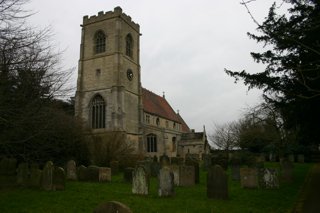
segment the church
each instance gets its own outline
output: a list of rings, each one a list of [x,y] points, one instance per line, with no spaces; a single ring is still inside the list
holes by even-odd
[[[120,132],[125,135],[124,141],[133,145],[136,153],[151,157],[165,154],[171,157],[184,157],[187,153],[200,156],[208,152],[209,148],[205,131],[199,132],[190,129],[179,113],[175,112],[167,101],[164,95],[160,96],[142,87],[141,80],[140,53],[140,26],[132,21],[131,17],[122,12],[121,7],[116,7],[113,11],[105,12],[99,12],[97,16],[84,16],[83,18],[78,71],[77,88],[75,100],[75,114],[83,122],[84,128],[94,135],[106,136],[113,132]]]

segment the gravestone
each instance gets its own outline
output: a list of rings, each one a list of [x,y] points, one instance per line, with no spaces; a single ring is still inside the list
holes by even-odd
[[[297,162],[300,163],[304,163],[304,155],[302,154],[298,154],[297,158]]]
[[[294,169],[293,163],[286,159],[285,159],[281,162],[280,166],[281,164],[281,178],[285,181],[289,182],[293,181],[293,167]]]
[[[195,177],[195,182],[196,184],[200,182],[200,173],[199,162],[195,159],[197,158],[193,158],[189,157],[185,159],[185,165],[192,166],[194,167]]]
[[[59,167],[54,167],[53,174],[52,186],[52,190],[56,191],[57,190],[65,190],[65,184],[66,180],[65,182],[66,177],[65,176],[65,172],[63,168]]]
[[[213,166],[208,169],[207,178],[207,196],[208,198],[221,199],[228,199],[228,179],[226,174],[224,170],[221,166],[217,165]]]
[[[86,181],[88,179],[87,176],[87,167],[86,167],[83,165],[82,165],[77,168],[77,172],[78,180],[81,181]]]
[[[151,167],[153,163],[154,162],[152,162],[145,160],[143,161],[139,161],[137,162],[137,166],[141,166],[144,167],[145,171],[149,177],[150,176],[151,176],[152,169]]]
[[[31,187],[36,188],[40,188],[41,184],[42,174],[42,170],[41,170],[36,167],[31,167],[30,172],[30,181],[29,183]]]
[[[99,182],[99,167],[94,165],[91,165],[87,167],[87,181],[98,182]]]
[[[96,213],[132,213],[132,211],[125,205],[119,202],[115,201],[107,201],[109,202],[104,202],[100,204],[95,208],[93,212]]]
[[[17,172],[17,184],[23,186],[27,186],[29,181],[29,167],[27,163],[21,163],[18,165]]]
[[[110,162],[111,174],[114,175],[115,175],[119,173],[119,161],[112,161]]]
[[[156,162],[151,162],[150,167],[150,172],[152,177],[157,177],[159,173],[160,167],[160,163]]]
[[[276,169],[268,168],[263,168],[259,170],[259,185],[261,188],[272,189],[278,189],[279,187],[278,172]]]
[[[172,196],[175,194],[174,187],[174,176],[169,167],[165,167],[161,169],[160,168],[158,179],[158,195],[161,197],[165,197]]]
[[[258,180],[258,172],[256,168],[240,168],[240,172],[241,186],[243,188],[258,188],[259,185]]]
[[[112,172],[110,168],[106,167],[99,167],[99,182],[110,182],[112,177],[111,174]]]
[[[141,166],[137,166],[133,172],[132,190],[133,195],[134,194],[143,195],[148,195],[149,191],[149,178],[146,172],[144,167]]]
[[[45,165],[42,172],[42,178],[41,185],[44,190],[52,190],[53,184],[53,174],[54,166],[52,162],[53,161],[48,161]]]
[[[240,179],[240,170],[241,162],[241,158],[239,157],[234,156],[230,161],[231,167],[231,172],[232,180],[237,181],[241,180]]]
[[[77,173],[76,162],[73,160],[71,160],[67,162],[66,171],[67,174],[66,175],[67,180],[77,180]]]
[[[132,183],[132,180],[134,168],[130,167],[126,168],[124,170],[123,176],[124,175],[123,177],[125,182],[129,182]]]
[[[160,164],[161,168],[168,166],[170,166],[170,160],[168,156],[164,154],[161,156],[160,157]]]
[[[195,184],[195,171],[194,166],[189,166],[183,165],[179,167],[179,186],[194,186]]]
[[[179,172],[179,167],[181,166],[175,165],[171,165],[171,166],[170,168],[174,176],[174,184],[177,186],[179,186],[179,181],[180,177]]]

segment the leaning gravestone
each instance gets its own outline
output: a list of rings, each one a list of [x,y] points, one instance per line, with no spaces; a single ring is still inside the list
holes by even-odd
[[[18,165],[17,172],[17,184],[23,186],[27,186],[29,181],[29,168],[28,163],[21,163]]]
[[[161,169],[160,168],[158,179],[158,195],[161,197],[165,197],[172,196],[175,194],[174,187],[174,176],[169,167],[165,167]]]
[[[125,182],[129,182],[132,183],[133,174],[134,168],[130,167],[126,168],[124,170],[123,176],[124,175],[123,177]]]
[[[67,162],[66,171],[67,174],[66,175],[67,180],[77,180],[77,173],[76,162],[73,160],[71,160]]]
[[[65,182],[66,184],[65,178],[66,180],[65,176],[65,172],[63,168],[59,167],[55,167],[53,171],[52,190],[56,191],[57,190],[65,190]]]
[[[258,180],[258,172],[256,168],[240,168],[241,188],[258,188],[259,185]]]
[[[121,203],[116,201],[107,201],[109,202],[105,202],[98,205],[93,212],[96,213],[132,213],[132,212],[128,207]]]
[[[86,181],[88,179],[87,176],[87,167],[86,167],[82,165],[77,168],[77,172],[78,180],[81,181]]]
[[[217,165],[214,166],[209,168],[207,176],[207,196],[208,198],[221,199],[228,199],[228,179],[226,174],[224,170],[221,166]]]
[[[160,162],[161,168],[168,166],[170,166],[170,161],[169,157],[165,154],[161,155],[163,156],[160,156]]]
[[[41,184],[43,189],[46,190],[52,190],[53,184],[53,173],[54,167],[52,161],[48,161],[45,165],[42,172],[42,179]]]
[[[112,172],[110,168],[106,167],[99,167],[99,182],[110,182],[111,180],[111,172]]]
[[[263,168],[259,170],[259,185],[261,188],[272,189],[278,189],[279,187],[278,172],[276,169],[268,168]]]
[[[139,166],[135,168],[135,169],[133,172],[132,191],[133,194],[144,195],[148,195],[149,191],[149,178],[144,168],[145,167]]]
[[[177,165],[171,165],[170,168],[174,176],[174,185],[179,186],[179,181],[180,177],[179,172],[179,166]]]
[[[194,166],[186,166],[184,165],[179,167],[179,186],[194,186],[195,184],[195,171]]]
[[[293,163],[286,159],[285,159],[281,162],[280,166],[281,164],[281,176],[283,180],[289,182],[293,181]]]

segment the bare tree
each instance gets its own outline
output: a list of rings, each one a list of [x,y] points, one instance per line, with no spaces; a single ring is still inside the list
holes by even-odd
[[[209,138],[217,148],[227,151],[229,151],[238,147],[237,123],[235,122],[231,122],[229,123],[228,123],[220,125],[215,124],[213,134],[209,135]]]

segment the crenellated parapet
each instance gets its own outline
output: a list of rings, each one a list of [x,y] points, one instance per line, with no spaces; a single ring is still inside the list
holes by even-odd
[[[103,12],[103,11],[98,12],[98,15],[88,16],[84,16],[83,19],[83,26],[87,25],[101,21],[107,20],[108,19],[117,18],[117,17],[122,19],[125,21],[133,28],[138,32],[139,32],[140,25],[132,21],[131,17],[122,12],[122,8],[118,6],[114,8],[114,11]]]

